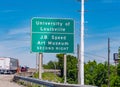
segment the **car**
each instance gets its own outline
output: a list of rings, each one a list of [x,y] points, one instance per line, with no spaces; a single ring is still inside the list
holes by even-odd
[[[27,68],[25,67],[21,67],[21,72],[26,72],[27,70]]]

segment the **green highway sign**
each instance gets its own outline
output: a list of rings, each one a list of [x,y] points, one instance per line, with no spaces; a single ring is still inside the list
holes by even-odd
[[[49,53],[73,53],[74,51],[74,21],[71,19],[56,19],[40,18],[33,18],[31,22],[31,50],[32,52]]]
[[[53,19],[39,18],[33,18],[32,21],[32,32],[41,32],[45,33],[43,32],[54,33],[73,33],[74,31],[74,21],[70,19]]]

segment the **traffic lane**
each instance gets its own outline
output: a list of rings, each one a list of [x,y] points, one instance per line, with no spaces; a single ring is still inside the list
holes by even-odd
[[[12,80],[14,76],[15,75],[6,75],[0,74],[0,87],[25,87],[20,85],[19,85],[13,82],[12,81]]]

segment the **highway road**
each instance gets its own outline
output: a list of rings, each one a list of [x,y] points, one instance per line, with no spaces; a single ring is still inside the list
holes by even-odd
[[[4,75],[0,74],[0,87],[24,87],[24,86],[19,85],[13,82],[12,81],[13,75]]]

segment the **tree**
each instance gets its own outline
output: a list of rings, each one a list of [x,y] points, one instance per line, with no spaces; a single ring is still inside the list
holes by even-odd
[[[67,55],[67,82],[70,83],[77,83],[77,71],[78,73],[77,66],[77,58],[71,55]],[[63,78],[63,72],[64,68],[63,70],[64,63],[63,65],[64,61],[64,57],[63,59],[64,55],[65,54],[58,54],[56,55],[58,59],[58,66],[61,71],[61,75]]]
[[[111,86],[112,87],[120,87],[120,77],[118,76],[113,76],[113,77],[110,84]]]
[[[86,64],[85,65],[85,84],[90,85],[94,85],[102,87],[103,86],[101,85],[106,86],[105,84],[107,84],[107,77],[108,79],[107,74],[107,66],[106,61],[103,65],[102,63],[96,64],[98,63],[94,60],[95,61],[90,61]]]
[[[68,82],[71,83],[77,83],[78,71],[77,67],[78,63],[78,61],[76,57],[69,55],[67,57],[67,74]]]
[[[90,61],[86,63],[85,63],[84,67],[85,83],[87,85],[94,85],[100,87],[107,87],[108,81],[108,64],[107,62],[103,63],[98,63],[94,60],[95,61]],[[78,75],[78,71],[77,67],[78,63],[78,59],[75,57],[71,55],[67,55],[67,82],[70,83],[75,83],[73,84],[77,83],[78,77],[77,79]],[[118,64],[116,69],[115,67],[117,66],[115,66],[111,64],[110,67],[110,86],[113,87],[120,87],[120,61]],[[44,66],[47,67],[49,69],[53,69],[55,68],[54,64],[56,64],[56,69],[60,69],[61,71],[61,75],[62,79],[64,77],[63,75],[64,61],[63,63],[64,59],[64,54],[57,54],[56,56],[58,60],[58,62],[51,61],[46,65]],[[116,73],[117,71],[117,75]]]
[[[85,84],[90,85],[95,85],[94,80],[95,72],[96,67],[97,69],[97,65],[96,61],[91,62],[90,60],[86,65],[85,63]]]
[[[120,59],[120,46],[118,49],[118,56]]]
[[[120,76],[120,61],[118,61],[117,70],[117,75]],[[120,59],[120,46],[118,49],[118,56]]]
[[[102,86],[102,84],[107,84],[107,77],[108,79],[107,74],[107,69],[105,69],[105,65],[101,63],[100,62],[97,66],[95,78],[95,80],[94,80],[96,85],[98,86]]]
[[[119,60],[117,67],[117,75],[120,76],[120,62]]]
[[[64,62],[63,64],[64,58],[63,60],[64,54],[57,54],[56,56],[58,59],[58,67],[61,71],[61,77],[63,77],[63,72]]]
[[[58,69],[58,62],[54,61],[49,61],[48,63],[43,65],[44,68],[47,69]]]

